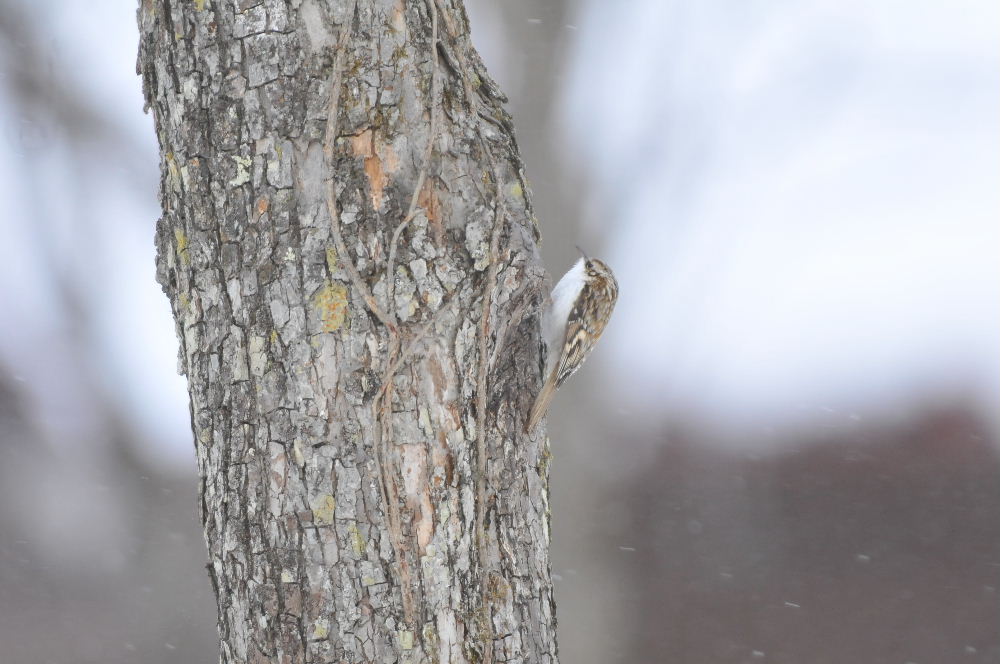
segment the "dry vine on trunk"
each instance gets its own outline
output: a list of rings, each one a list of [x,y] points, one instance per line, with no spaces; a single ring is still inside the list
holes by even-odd
[[[505,101],[470,43],[468,22],[460,0],[141,0],[139,68],[160,143],[162,216],[157,229],[157,275],[171,302],[180,342],[180,368],[188,378],[210,575],[218,598],[221,662],[555,662],[556,656],[548,535],[547,446],[542,428],[529,437],[521,429],[540,381],[538,313],[546,280],[537,249],[537,231]]]

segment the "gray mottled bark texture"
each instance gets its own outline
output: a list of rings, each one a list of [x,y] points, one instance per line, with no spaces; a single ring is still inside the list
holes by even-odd
[[[163,215],[157,227],[157,275],[171,301],[180,341],[180,368],[188,377],[210,575],[218,597],[221,662],[555,662],[555,625],[548,552],[547,446],[543,431],[528,437],[521,429],[540,381],[538,311],[546,278],[537,253],[537,231],[505,101],[472,46],[461,0],[141,0],[139,67],[161,147]]]

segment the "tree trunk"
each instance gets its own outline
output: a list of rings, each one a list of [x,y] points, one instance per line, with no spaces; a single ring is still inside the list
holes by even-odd
[[[171,301],[180,342],[180,368],[188,377],[210,575],[218,598],[221,662],[556,662],[548,535],[547,442],[542,430],[529,437],[521,431],[540,382],[538,312],[546,279],[537,250],[537,231],[505,101],[471,45],[461,0],[192,0],[141,0],[139,65],[160,144],[162,217],[157,228],[157,275]]]

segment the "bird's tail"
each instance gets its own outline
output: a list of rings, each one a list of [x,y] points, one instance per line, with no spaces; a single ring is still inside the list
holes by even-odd
[[[547,410],[556,390],[555,370],[553,371],[543,386],[535,401],[529,418],[526,425],[525,431],[529,433],[534,429]]]

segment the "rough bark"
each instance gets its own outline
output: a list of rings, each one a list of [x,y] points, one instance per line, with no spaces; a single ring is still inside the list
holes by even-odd
[[[540,382],[537,309],[545,280],[526,183],[504,100],[469,42],[468,23],[460,0],[236,0],[141,0],[139,67],[160,143],[162,216],[157,229],[157,276],[171,301],[180,342],[180,369],[188,377],[210,577],[217,593],[222,662],[555,662],[555,625],[548,555],[548,451],[544,431],[531,438],[520,431]]]

